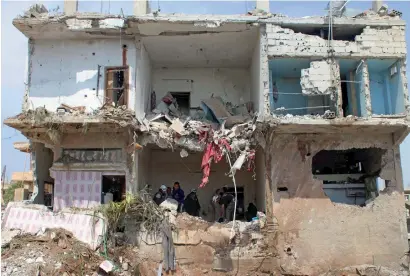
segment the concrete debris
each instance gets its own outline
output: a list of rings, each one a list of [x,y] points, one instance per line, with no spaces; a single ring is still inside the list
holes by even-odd
[[[171,198],[168,198],[160,204],[159,207],[165,210],[174,211],[176,212],[178,208],[178,202],[175,200]]]
[[[183,135],[185,133],[185,129],[183,123],[179,120],[181,119],[177,118],[173,120],[171,125],[170,128],[180,135]]]
[[[329,110],[326,110],[323,116],[324,119],[332,119],[336,118],[336,113]]]
[[[266,11],[261,9],[256,9],[256,8],[253,10],[248,12],[248,15],[257,16],[264,16],[271,17],[272,15],[272,13]],[[276,14],[275,16],[277,16]]]
[[[12,239],[17,236],[21,234],[21,230],[10,230],[2,229],[1,234],[1,248],[5,248],[8,247]]]
[[[72,113],[75,115],[84,114],[86,109],[86,107],[84,106],[72,107],[63,103],[63,104],[59,105],[61,106],[57,108],[57,113],[60,115],[64,115],[67,111],[68,113]]]
[[[184,149],[182,149],[180,153],[180,155],[183,159],[184,158],[188,156],[188,152]]]
[[[48,13],[48,11],[46,7],[42,4],[35,4],[31,6],[30,7],[26,12],[25,10],[24,16],[30,18],[34,17],[35,18],[39,18],[43,15]]]
[[[386,16],[388,13],[388,6],[387,4],[383,4],[379,10],[376,12],[381,16]]]
[[[327,6],[327,9],[332,16],[337,17],[342,17],[344,14],[346,10],[346,3],[349,1],[330,1]]]
[[[335,270],[329,271],[325,273],[320,274],[319,276],[337,276],[342,275],[357,276],[355,275],[361,276],[365,276],[363,275],[370,276],[409,276],[409,271],[404,268],[397,270],[392,269],[387,267],[372,265],[356,265],[358,266],[353,266]]]
[[[111,261],[107,260],[106,260],[102,262],[99,267],[107,273],[109,273],[113,271],[115,266],[114,265]]]

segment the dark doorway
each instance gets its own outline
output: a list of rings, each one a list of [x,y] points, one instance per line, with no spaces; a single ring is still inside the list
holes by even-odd
[[[112,193],[113,195],[113,200],[114,202],[118,202],[122,201],[125,197],[126,192],[125,185],[125,176],[123,175],[104,175],[103,178],[102,185],[103,199],[107,193]]]

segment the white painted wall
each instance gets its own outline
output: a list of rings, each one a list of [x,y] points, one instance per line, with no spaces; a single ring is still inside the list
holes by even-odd
[[[259,211],[260,210],[266,211],[265,190],[266,177],[265,156],[263,150],[261,150],[256,153],[256,159],[255,161],[256,167],[255,169],[257,177],[256,180],[256,205]]]
[[[104,77],[104,66],[122,66],[122,45],[126,44],[128,48],[127,55],[127,62],[130,67],[129,85],[130,89],[128,102],[130,103],[129,108],[134,109],[135,95],[135,80],[136,48],[133,40],[122,40],[121,42],[117,39],[109,39],[95,40],[39,40],[34,42],[34,51],[31,57],[32,61],[31,76],[31,85],[29,95],[29,109],[45,106],[49,111],[55,111],[58,106],[63,103],[73,106],[86,106],[88,112],[98,108],[103,104],[105,83]],[[98,65],[101,65],[99,88],[97,94],[97,73]]]
[[[136,69],[135,73],[136,77],[135,88],[136,93],[135,94],[135,109],[137,118],[142,118],[144,114],[144,110],[146,113],[150,108],[150,102],[152,89],[151,72],[152,72],[151,61],[147,51],[145,47],[141,42],[137,42],[137,47],[140,49],[136,49]]]
[[[220,96],[226,101],[236,104],[245,103],[251,99],[250,94],[250,73],[248,69],[238,68],[159,68],[153,70],[153,89],[156,93],[158,103],[163,96],[168,92],[188,92],[187,90],[191,89],[191,107],[199,107],[201,100],[210,98],[212,94],[215,96]],[[190,86],[183,80],[193,80]],[[180,84],[176,81],[169,80],[180,80]]]
[[[208,207],[212,196],[216,189],[226,185],[233,187],[232,179],[226,175],[229,171],[229,164],[223,159],[217,164],[212,164],[209,182],[204,188],[198,188],[202,179],[201,163],[202,159],[202,153],[191,153],[185,158],[181,158],[179,150],[172,151],[152,150],[150,155],[149,178],[149,183],[153,192],[156,192],[162,184],[172,187],[174,181],[179,181],[186,195],[194,188],[198,189],[198,196],[202,210],[209,212]],[[252,177],[253,173],[243,170],[236,173],[236,179],[237,187],[244,187],[245,193],[245,210],[250,202],[256,202],[256,181]]]
[[[261,85],[260,78],[261,71],[260,53],[261,55],[260,49],[259,36],[258,34],[257,41],[252,57],[252,58],[250,70],[251,76],[251,99],[253,103],[255,111],[259,111],[260,105],[261,107],[260,98],[260,94],[262,93],[261,89]]]

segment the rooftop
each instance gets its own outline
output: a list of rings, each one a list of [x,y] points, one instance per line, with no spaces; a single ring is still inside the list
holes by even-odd
[[[124,36],[124,37],[137,35],[146,36],[155,35],[176,35],[188,32],[235,32],[248,30],[250,26],[260,23],[271,23],[293,29],[297,32],[311,32],[313,28],[327,28],[329,24],[327,17],[311,17],[295,18],[267,13],[263,15],[242,14],[234,15],[211,15],[163,14],[159,13],[136,16],[109,15],[96,13],[75,13],[74,15],[39,13],[29,16],[19,16],[13,20],[13,25],[29,38],[55,39],[58,32],[58,38],[89,37]],[[334,32],[356,31],[367,26],[405,26],[405,21],[396,16],[381,16],[377,14],[366,14],[353,17],[337,17],[333,19],[333,26]],[[169,31],[175,31],[170,34]]]

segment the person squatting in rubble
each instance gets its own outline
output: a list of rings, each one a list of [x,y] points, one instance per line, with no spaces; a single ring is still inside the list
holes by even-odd
[[[184,192],[180,187],[180,186],[179,182],[175,182],[173,187],[172,194],[172,198],[176,200],[178,203],[178,212],[181,212],[184,202]]]
[[[185,212],[192,216],[196,216],[198,217],[200,213],[200,206],[199,201],[197,195],[197,191],[196,189],[192,189],[190,193],[187,196],[184,201],[184,208]]]
[[[252,221],[253,218],[257,216],[257,208],[253,203],[249,203],[247,210],[245,213],[245,217],[248,222]]]
[[[223,194],[220,199],[219,202],[222,208],[222,212],[224,216],[225,221],[231,221],[233,220],[233,216],[235,205],[235,200],[234,195],[233,195],[230,193],[228,193],[228,187],[224,186],[226,187],[223,187]]]
[[[157,193],[156,192],[153,198],[153,201],[158,205],[159,205],[164,201],[165,201],[167,197],[167,192],[166,194],[167,188],[165,185],[161,185],[161,186]]]

